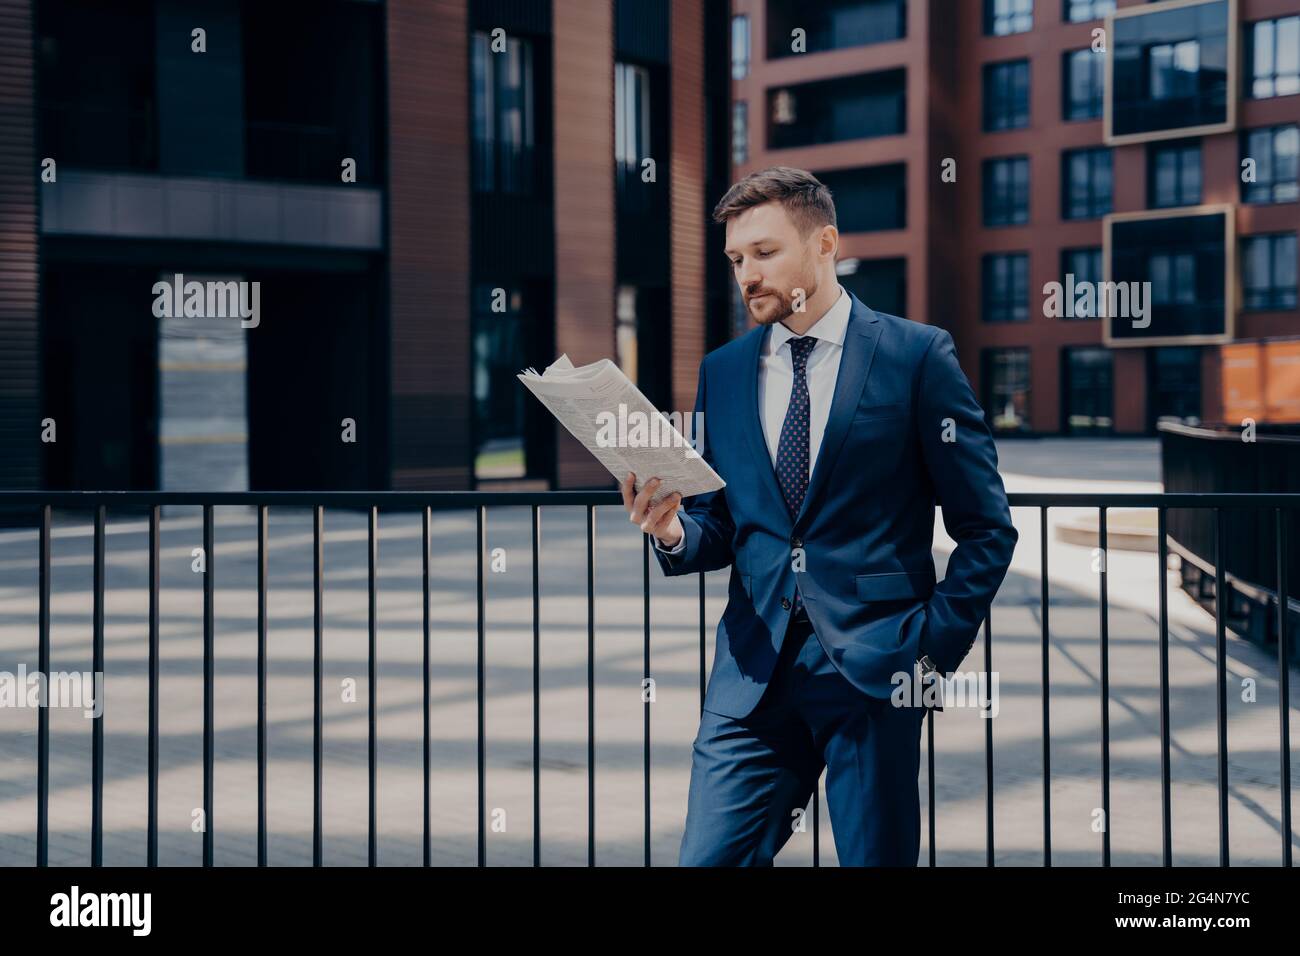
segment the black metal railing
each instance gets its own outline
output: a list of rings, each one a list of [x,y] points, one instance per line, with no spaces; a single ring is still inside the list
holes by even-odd
[[[1224,535],[1215,515],[1202,510],[1176,511],[1169,518],[1170,545],[1183,561],[1183,587],[1199,600],[1210,602],[1216,570],[1221,564],[1234,602],[1228,606],[1228,617],[1247,638],[1267,645],[1277,639],[1276,616],[1271,613],[1276,597],[1277,564],[1277,534],[1271,514],[1260,510],[1232,513]],[[1158,426],[1161,449],[1163,488],[1174,493],[1230,492],[1300,494],[1300,435],[1286,433],[1285,427],[1259,423],[1256,435],[1247,435],[1242,427],[1218,424],[1194,426],[1162,421]],[[1287,588],[1292,597],[1291,619],[1300,616],[1300,561],[1290,562]],[[1297,541],[1300,516],[1294,513],[1289,518],[1290,541]],[[1215,560],[1215,548],[1221,549],[1222,561]]]
[[[325,508],[367,510],[368,520],[368,754],[369,754],[368,864],[377,865],[376,571],[379,509],[422,512],[424,865],[432,865],[430,791],[430,555],[433,512],[474,510],[476,516],[477,865],[486,865],[485,590],[486,520],[488,507],[528,507],[531,511],[532,572],[533,820],[540,821],[540,507],[584,508],[586,513],[588,865],[595,865],[595,507],[622,505],[618,492],[0,492],[0,509],[36,509],[39,530],[38,667],[47,678],[50,670],[50,558],[52,508],[93,509],[93,667],[101,673],[104,665],[104,532],[108,508],[148,512],[149,548],[147,857],[149,866],[158,866],[160,507],[168,505],[201,506],[203,516],[203,865],[213,866],[215,567],[213,508],[253,505],[257,510],[257,856],[259,865],[267,865],[266,764],[267,520],[269,507],[310,508],[313,514],[313,865],[322,866],[323,582],[321,582]],[[1163,865],[1172,866],[1167,512],[1176,508],[1212,511],[1218,535],[1215,546],[1216,696],[1219,857],[1221,865],[1229,864],[1226,628],[1227,586],[1219,543],[1225,536],[1225,509],[1247,509],[1272,514],[1277,589],[1282,866],[1292,866],[1289,761],[1288,527],[1300,503],[1300,494],[1010,493],[1011,508],[1037,508],[1040,526],[1043,865],[1052,865],[1050,715],[1048,509],[1085,508],[1098,510],[1098,546],[1105,555],[1108,509],[1157,509],[1157,565],[1159,574],[1160,767]],[[1105,561],[1100,566],[1101,806],[1110,821],[1109,604]],[[37,712],[37,865],[47,866],[49,841],[49,719],[45,706]],[[102,865],[104,764],[102,715],[94,719],[91,822],[92,865]],[[993,721],[985,721],[986,865],[994,865]],[[644,865],[651,865],[650,700],[645,701],[643,733]],[[650,677],[650,537],[642,535],[643,677]],[[698,574],[699,706],[704,707],[708,629],[704,573]],[[936,865],[934,723],[928,722],[929,865]],[[986,675],[993,670],[993,629],[990,615],[984,620],[984,661]],[[819,793],[813,792],[813,866],[819,865]],[[533,827],[533,865],[541,865],[540,822]],[[1112,863],[1109,825],[1103,830],[1102,864]]]

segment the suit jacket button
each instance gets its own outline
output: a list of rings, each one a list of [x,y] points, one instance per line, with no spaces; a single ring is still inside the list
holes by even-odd
[[[781,605],[783,609],[790,609],[791,605],[791,601],[786,597],[782,597],[781,601]]]
[[[803,544],[802,540],[797,537],[791,538],[791,548],[802,548]]]

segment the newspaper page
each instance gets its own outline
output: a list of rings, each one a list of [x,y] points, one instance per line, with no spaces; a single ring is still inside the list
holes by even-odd
[[[692,439],[702,447],[703,426],[702,415],[693,417],[690,440],[663,413],[656,409],[613,361],[605,359],[577,368],[564,354],[540,375],[532,367],[516,376],[621,484],[630,471],[636,475],[635,490],[639,493],[650,478],[658,477],[661,483],[654,504],[676,491],[684,498],[721,489],[726,484],[704,460]]]

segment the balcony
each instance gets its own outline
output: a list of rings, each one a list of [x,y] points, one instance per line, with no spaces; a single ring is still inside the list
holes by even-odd
[[[1111,39],[1106,68],[1104,117],[1105,143],[1113,145],[1224,132],[1235,129],[1238,80],[1237,0],[1168,0],[1119,10],[1107,17],[1107,34]]]

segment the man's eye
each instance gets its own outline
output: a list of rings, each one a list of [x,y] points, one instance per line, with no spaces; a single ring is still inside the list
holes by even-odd
[[[759,251],[758,254],[761,257],[765,257],[769,256],[774,253],[771,249],[766,251]]]

